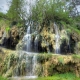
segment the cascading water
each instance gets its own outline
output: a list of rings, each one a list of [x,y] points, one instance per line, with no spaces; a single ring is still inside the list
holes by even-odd
[[[57,26],[55,22],[54,24],[55,34],[55,53],[58,53],[56,54],[60,53],[60,42],[59,44],[60,38],[59,31]]]
[[[27,53],[26,60],[26,65],[27,63],[26,70],[27,71],[26,75],[31,77],[36,75],[35,66],[36,68],[37,61],[36,54],[32,53],[34,54],[31,53]]]
[[[25,45],[25,50],[29,52],[31,51],[31,37],[30,30],[30,26],[28,26],[27,30],[27,34],[24,36],[23,41],[25,42],[26,46]]]
[[[32,79],[37,78],[36,73],[37,59],[36,55],[37,56],[35,53],[33,53],[24,51],[20,51],[19,54],[19,60],[16,68],[14,74],[15,77],[11,77],[14,78],[11,80],[23,80],[27,79],[31,80]]]
[[[24,47],[25,45],[25,51],[21,50],[23,51],[19,51],[19,67],[20,65],[19,69],[16,69],[17,73],[16,71],[16,75],[18,74],[21,75],[22,75],[26,78],[24,79],[32,78],[36,78],[37,77],[36,74],[36,68],[35,68],[37,64],[37,58],[35,53],[31,52],[32,51],[31,46],[32,45],[31,42],[31,37],[30,26],[28,26],[26,35],[23,37],[23,42],[25,43]],[[35,41],[34,43],[36,44],[38,42]],[[21,72],[19,72],[20,69]]]
[[[70,36],[67,34],[69,38],[68,43],[68,52],[71,53],[71,49],[70,42]]]
[[[36,52],[38,52],[38,37],[36,35],[34,42],[35,53]]]

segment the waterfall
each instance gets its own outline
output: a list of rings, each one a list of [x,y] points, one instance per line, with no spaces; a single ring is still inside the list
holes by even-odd
[[[27,79],[25,80],[30,79],[38,78],[37,77],[36,72],[37,74],[36,70],[37,62],[37,54],[29,52],[23,51],[19,51],[18,55],[19,53],[19,60],[17,65],[15,66],[17,66],[14,73],[14,77],[12,78],[17,78],[17,80],[21,77],[22,78]],[[22,80],[22,79],[21,78],[21,80]]]
[[[71,49],[70,42],[70,36],[71,35],[67,34],[69,38],[68,43],[68,52],[71,53]]]
[[[55,35],[55,53],[58,53],[56,54],[60,53],[60,42],[59,44],[60,40],[60,37],[58,27],[56,24],[57,23],[54,23]]]
[[[24,36],[23,41],[24,41],[26,46],[25,45],[25,50],[29,52],[31,51],[31,37],[30,30],[30,26],[28,26],[26,35]]]
[[[35,53],[36,52],[38,52],[38,37],[36,35],[34,42]]]
[[[29,76],[35,76],[36,74],[36,70],[35,72],[37,61],[36,54],[32,53],[34,54],[30,53],[27,53],[26,60],[26,66],[27,64],[26,68],[26,72],[27,70],[26,75]]]
[[[35,54],[31,52],[32,51],[31,46],[32,44],[31,44],[31,32],[30,31],[31,30],[31,27],[29,25],[27,29],[26,35],[23,37],[24,45],[25,46],[25,51],[19,51],[19,64],[21,66],[22,69],[20,69],[20,72],[22,70],[22,73],[20,73],[20,75],[24,75],[28,79],[28,78],[36,78],[37,76],[36,76],[36,70],[35,69],[36,69],[36,65],[37,65],[37,57],[36,57],[36,54]],[[35,38],[35,42],[34,43],[35,43],[35,47],[37,49],[37,37]],[[24,72],[24,74],[22,74]],[[21,65],[22,64],[22,65]],[[25,65],[25,66],[24,65]],[[24,66],[24,67],[23,67]],[[23,68],[22,67],[23,67]],[[19,73],[19,72],[18,73]],[[25,74],[25,75],[24,74]]]
[[[27,30],[27,34],[30,34],[30,26],[28,26]]]
[[[32,75],[36,76],[33,74],[36,74],[36,70],[37,62],[37,58],[36,53],[33,57],[32,62],[33,66],[32,67]]]

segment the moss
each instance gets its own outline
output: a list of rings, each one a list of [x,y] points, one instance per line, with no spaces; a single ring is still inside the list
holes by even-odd
[[[13,70],[12,66],[9,70],[6,70],[8,71],[4,74],[2,75],[5,77],[12,77]]]
[[[73,27],[70,27],[72,31],[73,29],[73,32],[78,33],[80,36],[80,30],[79,30],[75,27],[71,26]]]
[[[10,27],[9,26],[7,27],[6,28],[7,33],[9,30],[10,32]]]
[[[73,58],[80,59],[80,55],[72,55]]]
[[[55,64],[51,64],[49,60],[48,62],[45,63],[44,68],[44,76],[52,76],[55,72],[54,73]]]
[[[58,60],[59,64],[64,64],[64,58],[63,57],[59,57]]]
[[[44,76],[48,77],[46,76],[51,76],[57,73],[73,72],[77,72],[76,71],[75,65],[77,68],[78,75],[80,75],[80,70],[79,72],[80,68],[80,67],[78,63],[80,62],[80,55],[63,55],[51,54],[43,53],[45,54],[41,53],[43,54],[37,54],[37,60],[36,71],[35,73],[39,76]],[[10,51],[6,51],[9,53],[11,54],[6,54],[5,59],[4,61],[3,59],[1,70],[2,70],[2,74],[4,74],[4,75],[9,77],[15,74],[15,73],[18,75],[26,75],[26,64],[27,66],[26,61],[26,56],[29,56],[25,54],[22,56],[21,56],[20,60],[19,57],[16,52],[15,54],[12,50],[12,52]],[[30,60],[32,57],[33,56],[30,56]],[[18,70],[19,72],[19,74],[17,74]]]
[[[80,62],[80,55],[72,55],[73,61],[73,62],[77,63]]]
[[[43,76],[43,65],[42,65],[39,63],[38,62],[36,69],[36,75],[40,76],[38,77]]]
[[[75,48],[75,53],[78,54],[80,53],[80,42],[77,42]]]
[[[69,28],[65,30],[68,32],[66,33],[71,34],[72,30]]]
[[[9,53],[11,54],[6,54],[6,55],[3,62],[2,63],[2,67],[1,74],[3,74],[7,77],[12,76],[13,70],[12,72],[12,67],[13,69],[16,64],[17,66],[17,62],[18,58],[16,54],[14,53]]]
[[[44,62],[49,60],[52,56],[52,54],[40,54],[38,55],[37,56],[37,61],[40,63],[44,63]]]

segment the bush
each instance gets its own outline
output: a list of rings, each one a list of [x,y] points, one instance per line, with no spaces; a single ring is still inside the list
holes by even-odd
[[[43,1],[39,0],[37,1],[35,7],[34,5],[32,9],[32,13],[31,17],[32,15],[32,20],[35,21],[42,23],[47,23],[48,25],[49,21],[55,21],[53,20],[58,21],[62,21],[60,20],[67,22],[65,23],[69,23],[70,22],[69,17],[69,13],[67,9],[65,12],[63,7],[67,4],[63,1],[61,0],[54,1],[56,0],[52,0],[46,1],[48,0],[41,0]]]

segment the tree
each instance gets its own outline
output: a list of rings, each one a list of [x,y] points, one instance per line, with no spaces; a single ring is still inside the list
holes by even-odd
[[[32,15],[32,20],[35,21],[37,21],[41,23],[45,21],[47,22],[50,21],[59,20],[57,21],[62,20],[67,21],[69,16],[69,12],[68,9],[65,9],[69,7],[66,6],[67,1],[65,0],[37,0],[35,4],[35,7],[34,5],[32,9],[32,13],[31,17]]]
[[[68,5],[66,6],[70,7],[68,9],[70,13],[70,16],[73,17],[79,16],[80,14],[78,6],[80,6],[80,0],[66,0],[68,1]]]
[[[24,18],[25,14],[26,13],[24,8],[25,2],[24,0],[12,0],[11,3],[10,7],[7,13],[7,16],[13,20],[14,21],[22,20]]]

